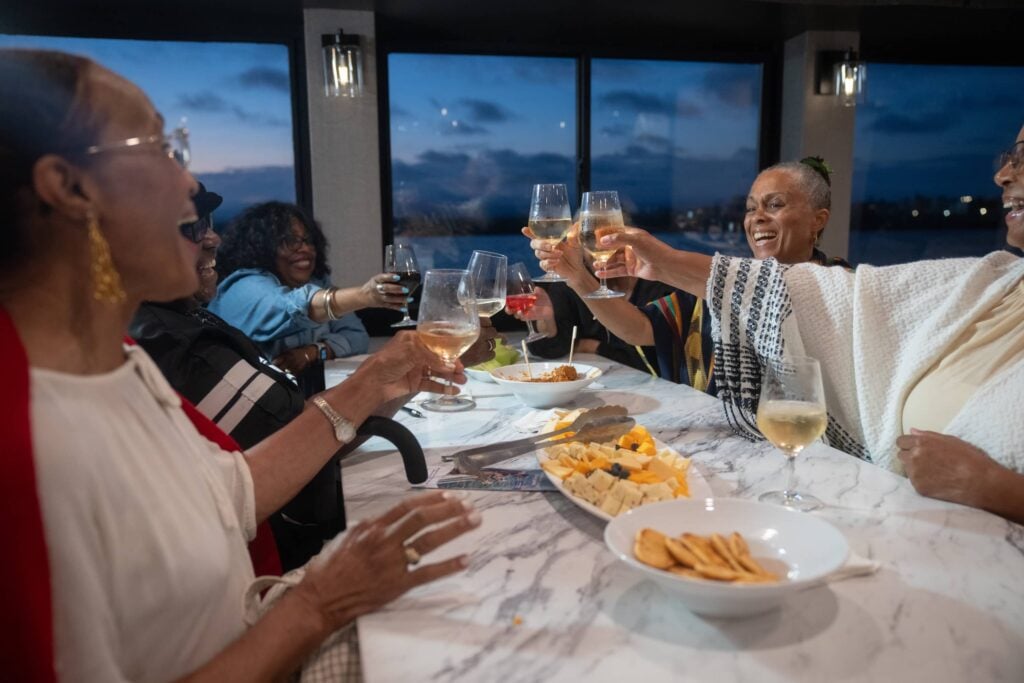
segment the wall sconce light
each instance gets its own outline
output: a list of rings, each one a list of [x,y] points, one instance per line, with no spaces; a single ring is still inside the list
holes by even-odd
[[[322,43],[325,97],[360,97],[363,91],[363,75],[362,52],[359,35],[346,34],[340,29],[334,34],[322,34]]]
[[[837,96],[842,106],[851,107],[863,101],[865,91],[866,65],[858,59],[858,54],[850,48],[844,51],[820,51],[817,56],[817,81],[816,94]]]

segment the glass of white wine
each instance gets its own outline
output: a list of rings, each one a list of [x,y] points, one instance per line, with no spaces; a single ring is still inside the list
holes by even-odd
[[[571,230],[572,221],[566,184],[535,184],[533,188],[528,225],[537,239],[545,240],[552,248],[564,239]],[[556,273],[548,272],[534,280],[540,282],[557,282],[565,280]]]
[[[433,269],[427,271],[423,279],[421,300],[417,324],[417,334],[426,347],[439,356],[450,367],[479,338],[480,326],[472,278],[468,271],[449,269]],[[443,395],[423,401],[420,405],[425,409],[440,412],[457,412],[473,408],[477,404],[472,399],[454,395],[453,386],[450,380]]]
[[[498,253],[476,250],[472,254],[468,267],[468,271],[472,277],[478,315],[490,318],[505,308],[507,281],[507,256]]]
[[[616,250],[603,248],[598,244],[603,237],[624,231],[624,224],[618,194],[614,191],[595,191],[583,193],[580,209],[580,242],[600,271],[604,269]],[[624,293],[608,288],[604,277],[600,277],[600,288],[583,296],[591,299],[614,298],[623,297]]]
[[[768,361],[762,368],[761,390],[757,415],[757,426],[766,438],[786,456],[788,480],[785,490],[768,492],[761,495],[759,500],[802,511],[814,510],[824,506],[822,502],[812,495],[795,491],[795,457],[808,445],[820,438],[826,429],[827,415],[820,365],[816,358],[792,356]]]

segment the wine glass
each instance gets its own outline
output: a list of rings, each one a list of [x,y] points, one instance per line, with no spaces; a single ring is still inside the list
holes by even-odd
[[[407,288],[410,298],[415,289],[420,285],[421,277],[416,257],[411,245],[407,244],[398,243],[386,246],[384,268],[385,272],[399,276],[398,284]],[[390,326],[394,328],[414,327],[417,323],[410,316],[408,311],[409,307],[407,302],[404,317],[399,321]]]
[[[552,249],[571,231],[572,223],[566,184],[536,184],[533,188],[528,224],[536,238],[547,241]],[[557,282],[565,280],[556,273],[547,272],[542,276],[535,279],[539,282]]]
[[[598,270],[603,270],[616,250],[602,248],[599,244],[601,238],[625,230],[618,195],[616,191],[596,191],[583,193],[580,212],[580,240],[583,247],[597,266]],[[600,288],[584,296],[584,298],[596,299],[624,297],[624,293],[607,288],[605,277],[600,277]]]
[[[537,300],[537,295],[535,291],[535,286],[524,263],[519,262],[509,267],[506,300],[506,306],[514,314],[526,314],[533,308]],[[526,320],[528,335],[525,340],[527,344],[547,337],[536,330],[531,320]]]
[[[507,270],[507,257],[501,254],[486,251],[474,250],[469,263],[468,270],[472,278],[478,314],[490,318],[499,312],[505,307]]]
[[[472,283],[472,278],[468,271],[449,269],[428,269],[424,277],[417,326],[417,334],[426,347],[439,356],[448,366],[453,366],[455,362],[479,337],[480,325]],[[468,410],[477,404],[471,399],[448,392],[453,386],[450,380],[441,396],[423,401],[420,405],[425,409],[440,412],[454,412]]]
[[[788,482],[785,490],[768,492],[760,496],[758,500],[782,505],[792,509],[808,511],[822,507],[823,503],[812,495],[795,491],[795,458],[805,447],[819,438],[826,429],[827,415],[820,366],[816,358],[793,356],[767,361],[762,370],[762,382],[757,417],[757,426],[767,439],[786,455]]]

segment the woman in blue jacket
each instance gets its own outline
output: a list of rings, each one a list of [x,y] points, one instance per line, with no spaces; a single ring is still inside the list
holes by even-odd
[[[361,287],[339,288],[331,286],[326,258],[327,241],[319,227],[300,207],[280,202],[267,202],[247,209],[225,232],[217,266],[221,281],[209,310],[241,330],[258,344],[277,366],[296,374],[315,361],[366,353],[368,345],[368,334],[354,312],[363,308],[378,307],[402,310],[407,306],[409,293],[389,274],[377,274]]]

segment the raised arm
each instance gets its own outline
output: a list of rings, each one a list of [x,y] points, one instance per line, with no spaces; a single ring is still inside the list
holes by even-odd
[[[711,272],[712,256],[674,249],[645,231],[637,228],[627,228],[622,232],[603,237],[601,241],[603,247],[619,249],[620,253],[613,257],[603,275],[607,277],[630,275],[646,280],[663,282],[700,298],[704,297]]]
[[[586,295],[598,289],[599,282],[583,265],[583,252],[579,245],[577,237],[573,233],[565,241],[553,247],[547,240],[532,239],[530,244],[544,271],[555,272],[566,279],[566,283],[583,301],[597,320],[613,334],[629,344],[647,346],[654,344],[653,331],[649,320],[645,314],[624,298],[610,299],[587,299]],[[524,235],[533,237],[528,228],[524,228]]]

